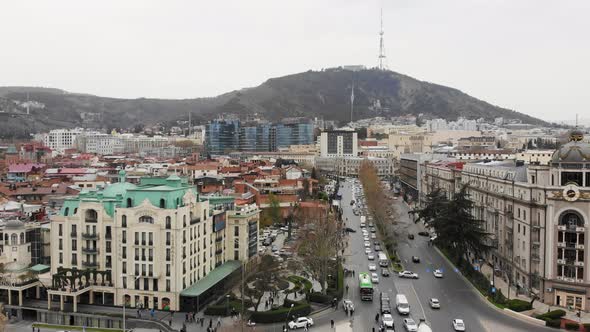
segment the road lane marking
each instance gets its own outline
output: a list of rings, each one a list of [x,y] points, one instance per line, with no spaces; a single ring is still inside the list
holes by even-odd
[[[426,321],[426,317],[424,309],[420,299],[414,287],[413,283],[412,282],[411,288],[415,295],[422,312],[422,319],[423,317]]]

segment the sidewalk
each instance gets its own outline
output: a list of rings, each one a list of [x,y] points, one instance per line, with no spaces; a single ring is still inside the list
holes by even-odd
[[[581,312],[581,319],[576,316],[577,311],[573,311],[562,307],[550,306],[544,303],[539,300],[535,300],[533,304],[533,309],[522,313],[531,316],[544,313],[553,310],[561,309],[566,311],[566,315],[562,318],[581,323],[590,323],[590,313],[586,312]],[[507,297],[510,295],[510,299],[518,299],[529,302],[533,299],[522,294],[517,294],[517,289],[511,285],[510,289],[510,293],[508,293],[508,284],[500,277],[494,277],[495,289],[501,290],[502,294]],[[481,269],[481,271],[491,282],[492,278],[492,267],[488,264],[484,264]]]

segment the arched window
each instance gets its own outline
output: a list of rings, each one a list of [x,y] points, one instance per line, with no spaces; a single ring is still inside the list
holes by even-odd
[[[11,237],[11,245],[17,245],[18,238],[17,234],[12,234]]]
[[[97,213],[95,210],[91,209],[87,210],[86,209],[85,216],[85,221],[88,222],[97,222]]]
[[[4,238],[6,246],[7,245],[9,244],[9,238],[8,234],[5,234]]]
[[[154,222],[153,218],[150,216],[143,216],[139,218],[139,222],[142,223],[148,223],[153,224]]]
[[[160,199],[159,207],[161,208],[165,208],[166,206],[166,204],[165,199],[161,198],[163,199]]]
[[[122,220],[121,224],[122,228],[126,228],[127,226],[127,219],[126,215],[122,215],[121,222]]]
[[[567,211],[562,214],[562,215],[559,221],[559,225],[564,225],[570,227],[584,227],[584,222],[582,218],[577,212],[571,211]]]
[[[66,207],[64,210],[64,216],[68,216],[69,212],[69,207]]]
[[[183,215],[183,227],[186,227],[186,215]]]
[[[165,228],[167,229],[171,229],[171,217],[169,216],[167,216],[165,220]]]
[[[176,198],[176,205],[177,207],[180,206],[180,198]]]
[[[78,208],[74,208],[73,215],[76,215]]]
[[[25,242],[25,235],[26,234],[22,233],[20,235],[20,243],[18,244],[24,244]]]
[[[127,208],[131,208],[132,206],[132,200],[131,198],[127,198]]]

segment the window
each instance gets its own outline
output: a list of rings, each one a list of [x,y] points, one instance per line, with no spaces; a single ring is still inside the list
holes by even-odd
[[[170,232],[166,232],[166,245],[170,245],[171,243],[171,234]]]
[[[234,236],[239,236],[239,226],[235,226],[234,229]]]
[[[186,215],[183,215],[183,227],[186,227]]]
[[[74,239],[72,241],[72,251],[76,251],[77,249],[77,241],[78,240]]]
[[[123,244],[127,243],[126,238],[126,232],[124,229],[122,232],[122,242]]]
[[[127,258],[127,248],[128,247],[124,246],[122,248],[122,258],[125,259]]]
[[[171,282],[168,278],[166,281],[166,291],[169,292],[170,292],[171,288]]]
[[[134,235],[135,239],[135,244],[138,245],[139,245],[139,233],[137,232],[135,232],[135,237]]]
[[[59,250],[63,250],[63,239],[59,239]]]
[[[160,199],[159,207],[161,208],[165,208],[166,206],[166,204],[165,199]]]
[[[126,215],[122,215],[122,219],[121,220],[122,228],[126,228],[127,226],[127,219]]]
[[[562,172],[561,175],[561,185],[564,186],[568,184],[575,184],[578,186],[583,186],[583,172]]]
[[[234,260],[239,260],[239,251],[234,251]]]
[[[63,264],[63,253],[60,252],[59,255],[59,264]]]
[[[58,226],[58,236],[63,236],[63,226],[64,225],[60,224]]]
[[[523,235],[526,235],[526,226],[523,225]]]
[[[141,243],[142,245],[146,245],[146,234],[147,233],[143,232],[141,234]]]
[[[171,271],[171,267],[170,264],[166,264],[166,276],[170,276],[171,272],[169,271]]]
[[[74,253],[72,255],[72,265],[77,265],[77,255],[78,254]]]
[[[152,245],[153,245],[153,233],[151,232],[148,233],[149,237],[148,236],[149,243],[147,244]]]
[[[132,202],[133,202],[131,198],[127,198],[127,208],[131,208],[133,206]]]
[[[167,229],[171,229],[171,217],[167,216],[165,220],[165,228]]]
[[[154,222],[153,218],[150,216],[143,216],[139,218],[139,223],[148,223],[153,224]]]
[[[71,226],[71,234],[72,232],[71,236],[73,237],[77,236],[77,224],[76,226],[75,224]]]

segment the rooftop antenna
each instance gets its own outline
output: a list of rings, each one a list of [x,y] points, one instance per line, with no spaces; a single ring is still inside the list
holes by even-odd
[[[386,59],[384,43],[384,39],[383,20],[383,10],[381,7],[380,22],[380,30],[379,34],[380,36],[379,49],[379,53],[378,57],[379,61],[379,70],[385,70],[387,67],[386,63]]]

